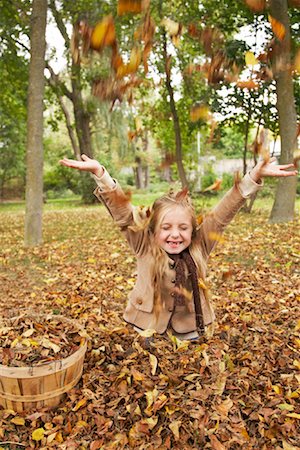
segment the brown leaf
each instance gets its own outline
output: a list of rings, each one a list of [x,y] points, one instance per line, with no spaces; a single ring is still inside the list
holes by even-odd
[[[250,9],[256,12],[260,12],[264,10],[266,6],[266,0],[245,0],[245,2]]]
[[[273,31],[276,37],[281,41],[284,39],[286,32],[285,26],[279,21],[270,15],[268,15],[268,18],[271,25]]]
[[[210,438],[211,445],[213,450],[226,450],[226,447],[219,441],[215,435],[212,435]]]
[[[236,86],[242,89],[257,89],[259,86],[257,82],[251,79],[250,80],[242,81],[241,80],[236,83]]]
[[[137,14],[142,12],[142,0],[118,0],[117,10],[117,14],[120,16],[129,13]]]

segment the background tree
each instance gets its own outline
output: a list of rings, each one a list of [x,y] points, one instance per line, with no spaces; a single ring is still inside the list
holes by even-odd
[[[296,114],[293,77],[291,71],[292,63],[290,23],[287,0],[270,0],[270,10],[272,17],[284,26],[285,34],[282,40],[278,38],[274,43],[274,49],[272,53],[272,65],[276,83],[277,100],[277,104],[281,142],[281,151],[280,162],[283,164],[293,162],[293,154],[297,144],[297,118]],[[275,200],[270,217],[270,222],[274,223],[281,222],[285,222],[294,218],[297,178],[295,177],[289,177],[291,178],[278,181]]]
[[[25,224],[25,245],[30,246],[40,244],[42,240],[42,217],[43,195],[43,101],[45,80],[44,75],[46,41],[45,36],[47,12],[47,0],[33,0],[32,9],[30,39],[30,52],[31,56],[29,68],[28,102],[27,135],[26,170],[26,201]]]

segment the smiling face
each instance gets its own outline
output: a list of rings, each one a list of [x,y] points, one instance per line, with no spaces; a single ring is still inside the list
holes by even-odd
[[[166,211],[161,220],[157,225],[155,232],[155,240],[158,245],[169,254],[179,254],[191,244],[193,228],[192,219],[187,209],[182,206],[178,205],[177,206],[173,206]]]

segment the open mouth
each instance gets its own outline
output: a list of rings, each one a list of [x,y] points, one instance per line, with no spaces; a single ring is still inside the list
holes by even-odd
[[[181,242],[183,241],[178,242],[180,241],[167,241],[167,243],[170,247],[175,248],[176,248],[183,243]]]

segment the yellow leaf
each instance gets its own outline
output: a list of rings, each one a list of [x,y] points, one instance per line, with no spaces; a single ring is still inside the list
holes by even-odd
[[[282,441],[283,449],[284,450],[299,450],[299,447],[296,447],[288,443],[288,442],[284,440]]]
[[[43,439],[45,431],[44,428],[38,428],[32,432],[32,439],[36,441],[39,441]]]
[[[282,394],[282,390],[281,386],[276,385],[272,385],[272,387],[276,394]]]
[[[208,233],[208,236],[210,240],[219,242],[220,243],[224,243],[225,241],[224,236],[223,238],[222,234],[214,232],[212,232],[212,231]]]
[[[206,105],[195,105],[191,108],[190,113],[190,120],[193,122],[195,122],[201,119],[202,120],[206,121],[210,119],[211,115],[209,107]]]
[[[131,373],[135,381],[144,381],[145,379],[145,378],[144,374],[143,374],[134,368],[132,368],[131,371]]]
[[[296,368],[300,370],[300,361],[299,360],[295,360],[294,359],[293,364]]]
[[[176,440],[179,440],[180,436],[179,431],[179,429],[182,423],[181,421],[177,420],[178,421],[173,421],[169,426],[174,435]]]
[[[143,420],[143,423],[146,423],[149,427],[150,431],[151,430],[157,425],[158,421],[158,417],[156,415],[155,417],[151,417]]]
[[[300,348],[300,339],[299,338],[295,338],[295,342],[296,346]]]
[[[97,23],[92,32],[90,46],[95,50],[100,50],[102,47],[111,45],[116,41],[115,28],[113,19],[114,18],[110,15],[103,18],[102,22]]]
[[[63,437],[61,432],[60,431],[56,433],[56,435],[55,440],[60,443],[64,442],[63,441]]]
[[[285,416],[293,418],[300,419],[300,414],[294,413],[289,413]]]
[[[80,420],[78,422],[77,420],[76,427],[80,428],[81,427],[87,427],[88,425],[88,423],[86,421]]]
[[[297,323],[295,327],[295,331],[296,331],[300,330],[300,318],[297,322]]]
[[[279,409],[280,409],[284,411],[292,411],[294,410],[294,406],[290,404],[286,403],[283,403],[278,405]]]
[[[20,417],[13,417],[15,418],[11,419],[11,423],[15,424],[16,425],[21,426],[25,425],[25,419]]]
[[[259,64],[259,62],[255,56],[253,52],[249,51],[247,51],[245,55],[245,59],[246,65],[251,66],[253,66]]]
[[[11,348],[13,348],[18,344],[19,340],[19,338],[15,338],[11,344]]]
[[[174,36],[178,34],[180,29],[180,24],[170,19],[166,18],[161,21],[161,25],[165,27],[166,31],[168,32],[170,36]]]
[[[151,337],[156,333],[156,330],[152,329],[145,329],[147,330],[139,331],[139,335],[146,338]]]
[[[299,74],[300,72],[300,49],[299,49],[296,54],[294,62],[294,68]]]
[[[86,405],[87,401],[87,399],[85,398],[81,398],[83,399],[79,400],[72,410],[73,411],[77,411],[82,407]]]
[[[149,356],[151,368],[151,374],[154,375],[155,375],[158,363],[158,361],[155,355],[154,355],[150,353]]]

